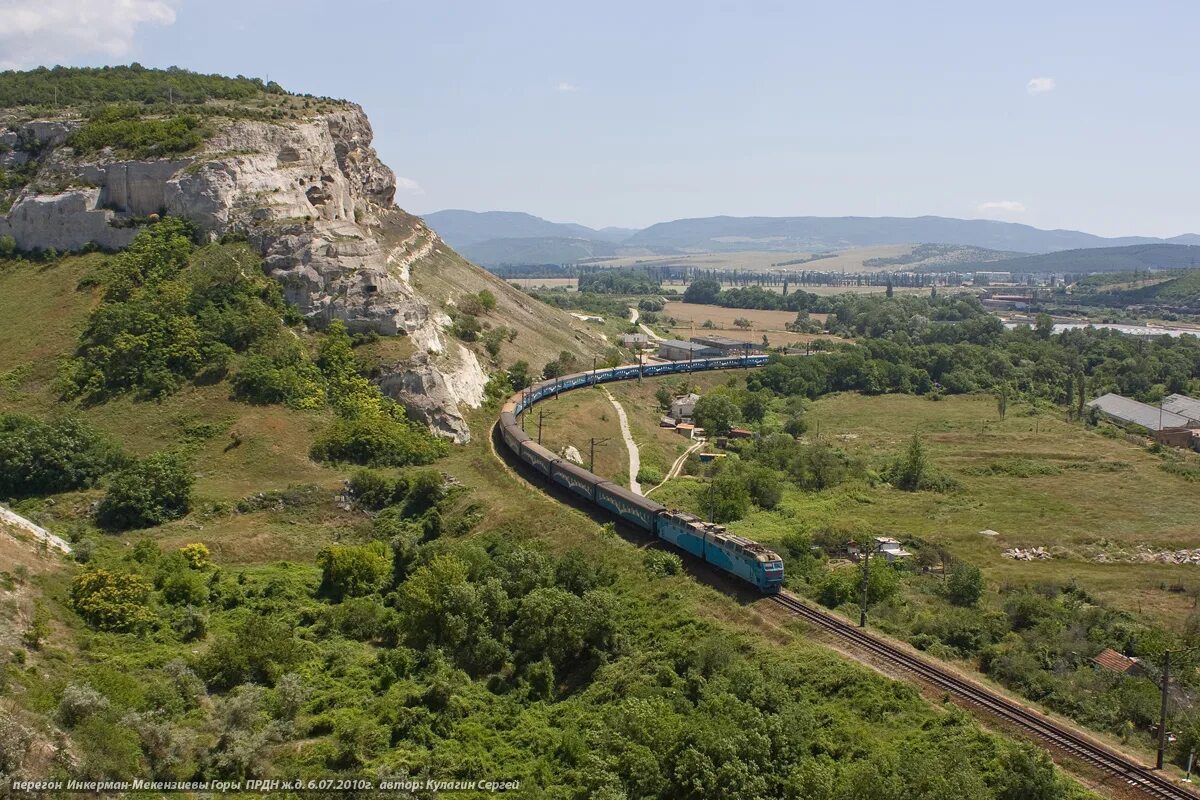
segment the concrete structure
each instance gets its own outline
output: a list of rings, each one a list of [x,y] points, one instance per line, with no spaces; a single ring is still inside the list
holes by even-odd
[[[756,351],[753,343],[716,335],[700,335],[690,337],[690,342],[696,344],[720,350],[723,354],[731,356],[747,354]]]
[[[1090,401],[1087,406],[1095,409],[1104,417],[1122,426],[1136,425],[1153,432],[1167,429],[1196,427],[1200,425],[1187,417],[1172,412],[1158,406],[1154,406],[1115,394],[1109,393]]]
[[[696,404],[700,397],[697,393],[690,393],[686,395],[675,397],[671,403],[670,412],[671,418],[677,423],[686,421],[691,422]]]
[[[912,554],[902,548],[898,540],[890,537],[876,537],[874,541],[874,553],[877,555],[882,555],[889,563],[898,560],[910,557]]]
[[[639,334],[624,334],[620,340],[623,347],[642,347],[648,344],[650,338],[645,334],[637,333]]]
[[[1181,394],[1171,394],[1162,400],[1162,407],[1167,411],[1186,417],[1194,423],[1193,427],[1200,427],[1200,400]]]
[[[679,340],[665,339],[659,342],[658,356],[673,361],[683,361],[699,359],[720,357],[725,354],[717,348],[696,343]]]

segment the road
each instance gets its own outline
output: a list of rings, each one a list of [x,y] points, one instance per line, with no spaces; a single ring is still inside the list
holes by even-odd
[[[657,334],[649,327],[645,324],[640,322],[640,315],[637,307],[629,307],[631,324],[637,324],[641,331],[647,335],[650,340],[655,342],[664,341],[663,337]]]

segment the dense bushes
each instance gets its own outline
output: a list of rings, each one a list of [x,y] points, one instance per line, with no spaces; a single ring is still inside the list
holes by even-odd
[[[155,526],[184,516],[190,511],[194,479],[189,458],[181,452],[162,452],[150,456],[127,467],[114,476],[97,511],[97,519],[100,524],[111,529],[120,530]]]
[[[365,545],[328,545],[318,553],[317,562],[322,571],[322,591],[335,599],[368,595],[381,590],[391,576],[392,566],[390,555],[386,546],[381,542],[372,542]]]
[[[66,106],[93,103],[126,101],[140,103],[170,100],[178,104],[202,103],[208,100],[246,100],[260,95],[264,92],[281,92],[277,84],[264,84],[260,79],[196,73],[176,67],[165,69],[149,69],[136,64],[96,67],[40,67],[26,71],[0,71],[0,107],[29,106]]]
[[[198,147],[210,133],[195,116],[187,115],[176,115],[165,118],[145,118],[136,106],[106,106],[97,111],[85,124],[71,135],[68,143],[83,154],[111,148],[123,155],[139,158],[154,158],[185,153]]]
[[[130,573],[114,572],[103,569],[94,569],[79,574],[72,583],[70,593],[71,605],[88,623],[99,630],[120,632],[135,631],[147,626],[154,620],[148,604],[152,585],[139,575]]]
[[[385,417],[338,420],[318,438],[311,450],[312,458],[321,461],[343,462],[378,467],[429,464],[446,453],[448,447],[444,441],[436,438],[425,429],[408,422]]]
[[[131,391],[146,397],[161,397],[175,391],[185,381],[203,373],[221,375],[233,354],[278,334],[284,309],[280,286],[263,275],[256,256],[244,247],[225,248],[213,246],[192,255],[191,230],[186,223],[169,218],[140,233],[128,249],[115,257],[105,278],[105,300],[90,316],[75,357],[65,366],[60,381],[65,393],[93,401]]]
[[[67,418],[46,422],[19,415],[0,415],[0,498],[17,498],[63,492],[92,486],[103,476],[126,461],[119,446],[78,419]]]
[[[629,295],[651,294],[659,291],[661,287],[659,282],[643,271],[636,270],[606,269],[606,270],[581,274],[578,280],[578,292]]]

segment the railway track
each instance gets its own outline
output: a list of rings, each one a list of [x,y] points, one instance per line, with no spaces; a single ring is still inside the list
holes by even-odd
[[[1123,755],[1079,735],[1066,726],[880,638],[875,636],[832,614],[813,608],[796,597],[785,592],[769,598],[806,621],[872,654],[909,671],[931,684],[1023,730],[1053,747],[1122,780],[1130,786],[1148,796],[1162,800],[1198,800],[1199,795]]]

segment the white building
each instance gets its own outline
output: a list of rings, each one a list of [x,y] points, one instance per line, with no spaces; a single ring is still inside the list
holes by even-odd
[[[897,539],[889,537],[876,537],[874,550],[875,554],[884,556],[889,563],[898,560],[910,557],[912,554],[901,547],[900,543]]]
[[[683,421],[691,421],[696,403],[701,397],[695,393],[690,393],[686,395],[677,397],[671,402],[670,415],[677,423]]]

